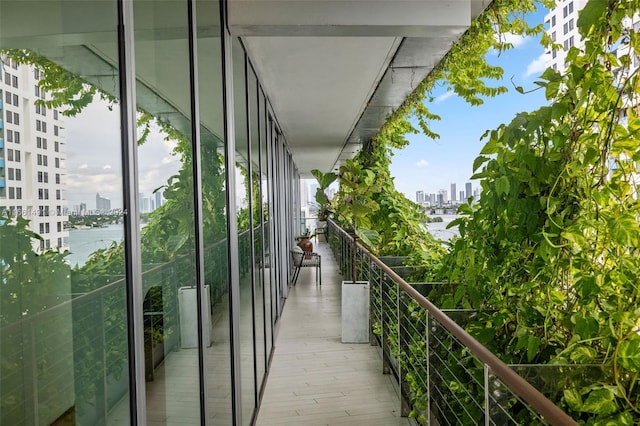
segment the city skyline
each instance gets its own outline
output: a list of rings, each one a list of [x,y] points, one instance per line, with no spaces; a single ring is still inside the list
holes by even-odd
[[[479,181],[470,179],[474,175],[473,162],[480,152],[486,141],[481,138],[485,131],[495,129],[501,124],[510,122],[518,112],[534,110],[548,103],[545,98],[544,94],[534,82],[549,64],[547,55],[539,42],[540,36],[517,37],[506,33],[503,38],[512,44],[514,48],[500,52],[492,51],[486,55],[488,63],[504,68],[503,80],[499,82],[490,82],[491,86],[503,85],[508,88],[508,92],[493,98],[485,98],[482,105],[472,106],[442,85],[437,84],[426,107],[433,113],[441,116],[441,120],[430,122],[430,129],[441,136],[437,139],[432,139],[421,133],[405,135],[410,144],[400,150],[394,150],[390,170],[397,190],[403,193],[408,199],[415,200],[415,192],[425,188],[450,188],[450,182],[471,182],[475,185],[479,185]],[[527,21],[532,25],[542,24],[549,10],[541,6],[537,11],[526,16]],[[416,129],[420,128],[415,119],[410,119]],[[518,92],[517,85],[524,89],[525,94]]]
[[[457,192],[457,182],[452,182],[450,185],[450,191],[446,189],[442,188],[434,192],[430,192],[423,190],[416,191],[415,196],[410,199],[418,204],[441,205],[455,205],[465,203],[472,196],[476,198],[481,195],[481,188],[479,185],[473,186],[472,182],[464,182],[464,190]]]

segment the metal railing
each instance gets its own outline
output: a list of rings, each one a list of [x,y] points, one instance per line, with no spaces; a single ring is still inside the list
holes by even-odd
[[[0,348],[3,362],[0,371],[2,386],[2,406],[0,424],[25,425],[51,424],[62,415],[72,410],[79,424],[99,424],[128,391],[125,292],[126,281],[123,276],[102,275],[93,278],[92,290],[78,294],[69,295],[46,309],[0,327]],[[148,381],[154,380],[155,368],[175,350],[180,348],[180,314],[178,306],[178,288],[195,285],[194,275],[195,263],[193,255],[187,254],[165,263],[144,265],[142,280],[144,294],[145,374]],[[211,308],[228,293],[227,257],[227,241],[223,239],[205,248],[205,282],[209,287]],[[250,270],[251,242],[249,230],[239,233],[239,264],[241,276]]]
[[[441,310],[428,300],[430,295],[452,291],[454,283],[407,283],[401,275],[411,274],[412,270],[394,264],[392,259],[379,259],[358,243],[356,254],[356,279],[370,282],[370,342],[378,345],[382,354],[383,372],[394,374],[400,391],[402,415],[414,417],[420,424],[455,425],[467,424],[504,425],[541,424],[564,425],[578,424],[536,388],[464,330],[464,325],[478,313],[470,310]],[[353,238],[333,221],[329,221],[329,241],[341,271],[350,277]]]

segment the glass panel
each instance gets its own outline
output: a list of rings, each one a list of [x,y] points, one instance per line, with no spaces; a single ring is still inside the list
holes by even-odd
[[[126,316],[124,266],[121,151],[117,64],[117,4],[112,1],[75,2],[59,1],[34,2],[2,1],[0,5],[0,52],[4,77],[0,83],[0,92],[12,95],[12,102],[0,105],[0,117],[11,112],[14,119],[4,125],[13,138],[4,140],[5,165],[15,170],[7,196],[0,197],[3,218],[0,222],[0,371],[0,425],[63,424],[129,424]]]
[[[271,222],[269,216],[269,188],[268,173],[269,169],[267,148],[268,134],[267,125],[268,121],[266,101],[263,93],[260,89],[259,96],[259,132],[261,177],[261,194],[263,218],[262,229],[263,233],[262,237],[263,259],[262,263],[263,267],[262,276],[264,280],[265,298],[266,336],[266,354],[268,359],[272,349],[272,330],[274,323],[274,316],[272,310],[272,299],[275,293],[272,288],[272,269],[270,263],[270,244]]]
[[[196,285],[192,159],[187,11],[187,0],[153,2],[136,0],[134,4],[136,69],[137,77],[136,93],[138,113],[139,157],[139,185],[143,279],[145,343],[145,371],[147,382],[147,419],[154,424],[200,424],[200,413]]]
[[[615,388],[615,378],[611,368],[600,365],[560,365],[522,364],[509,366],[550,400],[566,411],[569,415],[573,414],[564,397],[571,392],[580,393],[581,389],[586,389],[594,383],[609,383],[611,388]],[[489,414],[489,425],[518,425],[525,424],[529,425],[548,424],[536,413],[534,409],[519,397],[496,376],[490,368],[486,367],[488,390],[487,395]]]
[[[243,424],[250,424],[256,403],[254,363],[255,363],[254,348],[253,299],[251,247],[252,243],[249,222],[250,213],[248,204],[251,180],[248,175],[248,130],[246,92],[245,60],[244,51],[238,39],[234,39],[233,48],[233,57],[234,73],[233,77],[234,87],[236,154],[236,213],[238,220],[238,225],[240,281],[240,337],[242,414]]]
[[[204,257],[205,279],[208,290],[211,315],[209,322],[212,332],[212,343],[206,350],[207,381],[208,389],[207,411],[211,423],[217,425],[233,425],[231,374],[229,311],[228,254],[226,236],[227,232],[224,154],[224,129],[222,61],[218,2],[204,1],[197,1],[197,26],[198,48],[201,149],[202,165],[203,227],[205,252]]]
[[[253,242],[255,257],[253,263],[255,317],[256,343],[256,360],[257,384],[261,389],[267,366],[265,335],[265,296],[262,269],[262,238],[261,213],[262,205],[260,191],[260,153],[259,136],[258,86],[254,71],[250,67],[248,80],[249,98],[250,136],[251,134],[250,146],[252,170],[251,187],[252,221],[254,229]]]

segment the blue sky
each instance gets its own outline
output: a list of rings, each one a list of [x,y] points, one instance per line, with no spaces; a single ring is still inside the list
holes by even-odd
[[[512,38],[514,48],[498,55],[494,52],[488,54],[487,58],[490,63],[501,66],[504,70],[504,85],[509,88],[509,92],[494,98],[488,98],[483,105],[474,107],[468,104],[462,99],[442,89],[434,93],[436,99],[428,105],[430,111],[441,116],[442,120],[432,123],[432,129],[441,136],[434,141],[421,134],[406,136],[411,145],[395,153],[390,169],[395,181],[396,188],[408,198],[415,201],[415,193],[419,190],[434,194],[441,189],[445,189],[450,197],[450,186],[453,181],[457,184],[457,193],[462,189],[473,173],[472,164],[485,142],[479,139],[487,129],[494,129],[502,123],[509,123],[518,112],[535,110],[546,103],[542,90],[527,94],[521,94],[516,91],[510,80],[527,90],[533,89],[535,80],[544,70],[546,61],[543,55],[544,51],[537,38]],[[547,9],[542,9],[526,18],[532,24],[542,23]],[[479,187],[479,181],[473,181],[473,188]]]

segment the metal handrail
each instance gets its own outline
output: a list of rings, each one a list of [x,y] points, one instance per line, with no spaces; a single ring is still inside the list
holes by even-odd
[[[4,335],[15,331],[30,324],[44,321],[71,306],[86,303],[113,289],[126,283],[125,277],[88,292],[56,304],[46,309],[27,316],[11,323],[0,326],[0,338]],[[160,264],[143,272],[143,277],[153,274],[169,267],[174,266],[188,257],[190,255],[182,255],[168,262]],[[226,243],[226,237],[205,248],[207,252],[219,246]],[[249,229],[238,234],[238,239],[249,233]],[[255,232],[260,227],[254,227]]]
[[[529,383],[461,327],[441,310],[424,297],[414,288],[361,244],[357,242],[357,247],[406,293],[421,306],[427,310],[436,321],[450,332],[480,360],[490,368],[511,390],[534,408],[542,416],[553,425],[577,425],[579,424]],[[330,224],[341,233],[351,239],[350,234],[334,221],[329,219]]]

